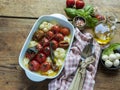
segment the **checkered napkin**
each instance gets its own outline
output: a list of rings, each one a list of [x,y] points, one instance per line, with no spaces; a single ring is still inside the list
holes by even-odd
[[[90,33],[84,33],[86,34],[81,33],[76,27],[75,32],[76,30],[75,35],[75,37],[76,39],[73,44],[69,53],[65,62],[65,66],[64,66],[63,70],[59,76],[51,81],[49,84],[49,90],[68,90],[68,88],[69,88],[72,81],[75,75],[75,73],[79,64],[81,56],[80,55],[80,54],[85,46],[86,45],[88,44],[88,40],[92,37]],[[93,40],[93,44],[94,46],[96,59],[94,63],[90,64],[86,70],[86,74],[83,86],[83,90],[93,90],[94,88],[95,80],[94,80],[97,70],[98,63],[101,50],[100,46],[94,41]]]

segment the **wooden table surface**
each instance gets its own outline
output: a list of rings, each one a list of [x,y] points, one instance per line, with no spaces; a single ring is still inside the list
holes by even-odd
[[[48,14],[59,13],[65,15],[64,8],[66,7],[65,4],[66,0],[0,0],[0,90],[47,90],[48,86],[47,86],[50,80],[46,80],[38,83],[30,81],[26,76],[24,72],[21,68],[18,63],[18,60],[19,54],[24,43],[26,39],[26,38],[30,31],[34,23],[39,16]],[[94,90],[120,90],[120,70],[113,72],[106,71],[101,65],[102,64],[99,64],[98,69],[95,80],[96,80]],[[86,4],[91,4],[98,7],[100,11],[105,12],[113,12],[117,17],[120,22],[120,8],[119,10],[120,4],[120,0],[85,0]],[[111,43],[120,42],[120,24],[117,25],[118,29],[114,38],[111,42]]]

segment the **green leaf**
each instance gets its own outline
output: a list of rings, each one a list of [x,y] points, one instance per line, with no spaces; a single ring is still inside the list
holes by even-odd
[[[103,55],[108,55],[114,52],[112,51],[119,48],[120,48],[120,43],[115,43],[111,44],[108,48],[104,49],[104,50],[102,54]]]
[[[86,23],[88,27],[93,28],[95,27],[98,22],[98,20],[97,19],[92,17],[93,13],[94,15],[94,10],[93,6],[89,5],[87,5],[82,9],[68,8],[66,8],[64,9],[68,17],[73,18],[76,16],[80,16],[86,19]]]
[[[93,28],[95,27],[93,26],[97,26],[95,25],[99,22],[98,21],[97,19],[90,16],[88,16],[87,18],[86,16],[87,26]]]
[[[74,8],[66,8],[64,9],[68,17],[73,18],[77,15],[76,13],[76,9]]]
[[[89,5],[87,5],[84,7],[84,11],[88,13],[88,15],[93,15],[94,11],[94,10],[93,6]]]

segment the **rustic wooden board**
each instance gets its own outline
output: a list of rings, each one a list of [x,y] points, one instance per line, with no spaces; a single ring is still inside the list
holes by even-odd
[[[25,19],[27,20],[17,19],[10,19],[0,18],[0,90],[34,90],[40,90],[40,88],[44,90],[47,90],[47,82],[49,81],[45,81],[41,83],[35,83],[27,79],[27,78],[23,71],[18,64],[18,59],[20,51],[24,43],[27,36],[30,31],[35,20],[31,20]]]
[[[0,90],[47,90],[48,84],[50,80],[46,80],[42,82],[38,83],[33,82],[28,79],[27,78],[24,72],[20,67],[18,64],[18,59],[20,51],[23,45],[25,40],[31,29],[36,19],[26,19],[8,18],[4,18],[0,17]],[[55,13],[60,13],[65,15],[64,8],[66,7],[65,5],[65,1],[67,0],[0,0],[0,16],[6,16],[11,17],[9,16],[18,17],[31,17],[35,18],[40,16],[43,15]],[[96,79],[95,77],[96,82],[94,90],[120,90],[120,84],[119,86],[120,80],[120,70],[116,72],[110,72],[103,69],[103,68],[99,63],[98,73],[97,71]],[[91,4],[99,8],[99,9],[103,14],[106,12],[112,12],[117,16],[119,21],[120,21],[120,10],[119,8],[120,4],[120,0],[85,0],[86,4]],[[120,26],[118,23],[118,29],[114,38],[111,43],[120,42],[120,33],[119,28],[120,30]]]
[[[18,59],[20,51],[23,45],[25,40],[31,29],[33,24],[34,24],[35,20],[27,19],[20,19],[4,18],[0,18],[0,89],[3,90],[39,90],[47,90],[48,84],[50,80],[48,80],[38,83],[33,82],[29,80],[28,79],[24,73],[24,72],[20,67],[18,64]],[[107,72],[103,70],[102,66],[100,64],[98,70],[95,80],[96,80],[95,89],[93,90],[112,90],[110,89],[119,90],[120,88],[119,84],[120,80],[120,72],[116,73],[107,74]],[[116,36],[113,40],[115,43],[116,41],[117,43],[120,32],[119,30],[117,34],[116,32]]]
[[[106,15],[106,11],[107,13],[111,13],[115,15],[118,19],[118,21],[120,21],[120,17],[119,12],[120,14],[120,8],[119,10],[120,6],[120,0],[85,0],[86,4],[90,4],[94,6],[95,8],[96,6],[98,10],[101,14]]]
[[[9,16],[17,16],[32,17],[38,17],[45,14],[46,16],[46,14],[59,13],[64,14],[63,10],[65,6],[65,3],[63,3],[67,0],[21,0],[23,1],[19,0],[0,0],[0,15]]]
[[[120,70],[116,71],[109,71],[104,68],[103,67],[100,62],[99,65],[95,80],[96,80],[96,81],[95,85],[94,90],[120,90],[120,86],[119,81],[120,83],[120,76],[119,78],[120,74]]]
[[[0,0],[0,16],[12,16],[27,17],[40,17],[38,16],[44,15],[56,13],[60,13],[65,15],[64,8],[66,7],[65,2],[66,4],[66,0]],[[120,11],[119,6],[120,8],[120,0],[84,0],[87,6],[87,4],[89,4],[93,5],[93,6],[98,8],[101,13],[104,14],[106,12],[113,12],[118,18],[120,22],[120,14],[119,16]]]

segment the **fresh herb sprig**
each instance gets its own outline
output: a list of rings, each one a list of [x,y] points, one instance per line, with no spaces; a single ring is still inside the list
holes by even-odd
[[[76,16],[81,16],[85,18],[86,19],[87,27],[89,27],[94,28],[98,22],[98,21],[94,16],[93,18],[94,12],[94,10],[93,6],[89,5],[86,6],[82,9],[68,8],[66,8],[64,9],[66,13],[68,16],[68,17],[73,18]]]

